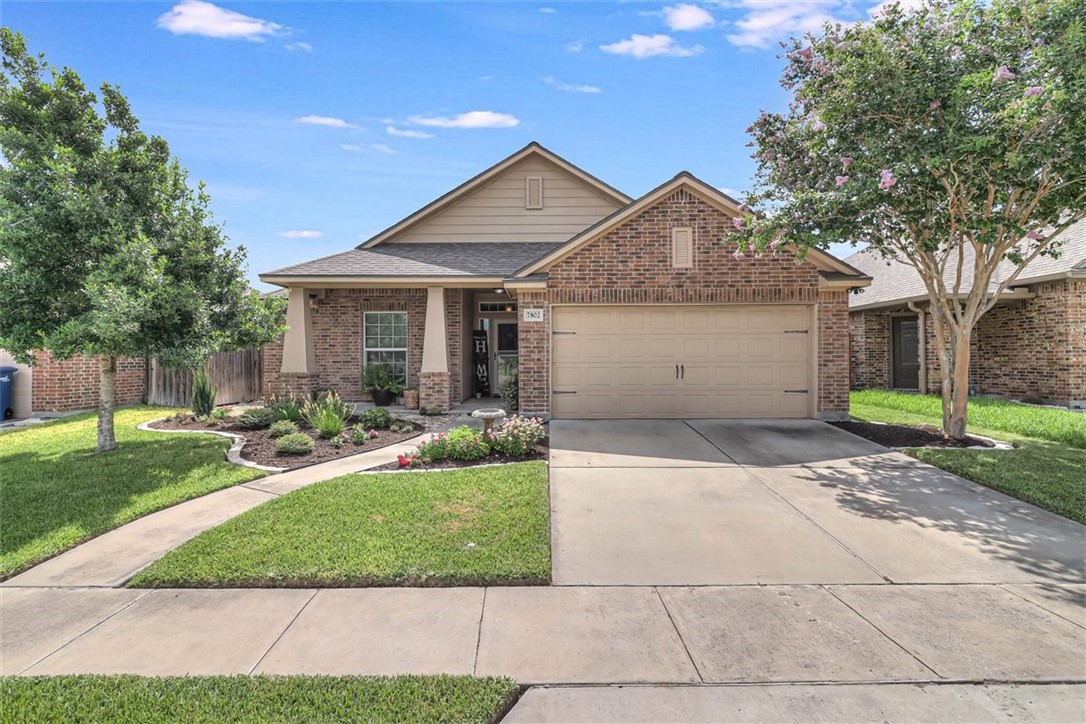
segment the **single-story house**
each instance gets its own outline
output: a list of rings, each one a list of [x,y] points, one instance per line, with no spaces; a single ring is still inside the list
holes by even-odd
[[[265,351],[265,391],[271,395],[334,389],[347,399],[364,399],[359,376],[365,364],[385,363],[408,385],[418,385],[422,407],[447,409],[471,396],[492,396],[507,376],[518,375],[521,412],[559,418],[845,418],[848,410],[848,291],[869,284],[866,274],[822,251],[811,251],[801,261],[791,254],[739,254],[726,237],[740,211],[734,199],[684,171],[636,200],[534,142],[351,250],[261,274],[262,281],[288,289],[287,333]]]
[[[1059,258],[1036,257],[1001,295],[997,304],[979,320],[973,334],[970,386],[975,393],[1082,408],[1086,406],[1086,221],[1081,221],[1062,232]],[[849,297],[852,387],[921,390],[937,394],[941,386],[935,339],[925,288],[916,270],[901,263],[889,263],[873,250],[863,250],[844,261],[873,278],[869,287]],[[998,279],[1006,279],[1013,269],[1009,261],[997,273]],[[971,279],[965,279],[961,293],[969,291]],[[970,255],[963,267],[968,271],[973,267]]]

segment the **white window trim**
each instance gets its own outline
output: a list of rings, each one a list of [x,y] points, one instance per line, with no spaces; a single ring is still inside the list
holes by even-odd
[[[409,313],[403,310],[368,310],[363,312],[363,327],[362,331],[363,343],[363,368],[368,364],[368,352],[404,352],[405,357],[403,385],[407,385],[410,374],[410,340]],[[366,343],[366,317],[371,314],[403,314],[405,323],[405,346],[401,348],[369,347]]]

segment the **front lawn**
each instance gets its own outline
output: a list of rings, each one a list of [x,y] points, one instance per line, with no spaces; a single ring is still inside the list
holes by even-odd
[[[969,401],[969,433],[1013,442],[1016,450],[971,450],[920,448],[906,451],[913,457],[1079,522],[1086,523],[1086,414],[978,397]],[[916,425],[927,423],[941,425],[941,404],[939,398],[877,390],[865,390],[851,394],[851,415],[856,420]]]
[[[227,463],[225,453],[232,441],[216,436],[163,434],[136,430],[137,425],[175,411],[168,408],[141,406],[117,410],[115,422],[119,449],[110,453],[96,454],[96,415],[90,413],[0,433],[0,579],[10,577],[31,565],[51,557],[83,541],[152,512],[221,489],[260,477],[263,472]]]
[[[549,504],[546,465],[540,461],[513,465],[470,468],[436,472],[413,472],[344,476],[310,486],[261,505],[189,541],[137,575],[128,584],[134,587],[185,587],[426,586],[546,584],[550,576]]]
[[[0,679],[0,722],[75,722],[104,721],[135,724],[162,722],[385,722],[494,722],[510,708],[518,696],[518,686],[509,679],[451,676],[343,677],[318,676],[145,678],[134,676],[64,676]]]

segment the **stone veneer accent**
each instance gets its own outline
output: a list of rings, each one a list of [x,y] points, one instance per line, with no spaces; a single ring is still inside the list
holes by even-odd
[[[745,304],[774,303],[818,305],[818,351],[825,359],[819,364],[818,415],[832,419],[848,415],[848,338],[847,297],[845,292],[819,292],[819,271],[810,263],[799,262],[790,255],[733,258],[736,247],[720,242],[732,227],[731,217],[685,190],[679,190],[596,240],[551,266],[546,290],[518,293],[519,309],[544,309],[544,323],[519,323],[520,371],[520,409],[526,412],[547,413],[549,405],[550,304]],[[671,261],[671,228],[678,226],[693,228],[694,264],[691,268],[673,268]]]
[[[424,399],[420,378],[427,297],[425,288],[406,289],[329,289],[311,312],[316,371],[308,375],[281,373],[283,337],[264,348],[264,386],[266,395],[307,395],[316,390],[333,389],[349,402],[370,399],[361,387],[364,352],[363,316],[366,311],[406,311],[408,319],[408,386],[420,386],[420,401]],[[446,408],[461,401],[458,393],[461,388],[464,313],[462,293],[458,290],[447,290],[445,300],[449,371],[440,396],[422,405]]]
[[[31,407],[34,412],[65,412],[95,408],[99,400],[99,363],[96,357],[77,355],[65,360],[57,360],[48,352],[40,351],[35,354],[33,370]],[[146,394],[146,373],[145,360],[141,358],[120,357],[117,364],[115,405],[120,406],[141,403]]]
[[[978,393],[1063,404],[1086,401],[1086,280],[1062,280],[1037,285],[1032,289],[1037,295],[1034,299],[1013,302],[995,307],[982,317],[974,331],[970,374],[971,384]],[[854,389],[889,388],[891,384],[890,321],[895,312],[908,310],[868,310],[850,313],[851,361],[851,384]],[[928,392],[938,395],[941,385],[933,327],[927,314],[926,335]]]

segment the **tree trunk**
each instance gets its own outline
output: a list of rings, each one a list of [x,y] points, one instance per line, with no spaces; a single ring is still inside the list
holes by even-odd
[[[955,439],[963,439],[966,435],[968,395],[969,385],[971,328],[963,328],[958,330],[954,337],[953,371],[951,375],[950,406],[949,415],[944,412],[944,433],[949,437]]]
[[[117,446],[114,428],[114,410],[116,383],[117,358],[113,356],[99,356],[100,378],[100,394],[98,408],[97,435],[98,433],[97,452],[107,452],[115,450]]]

